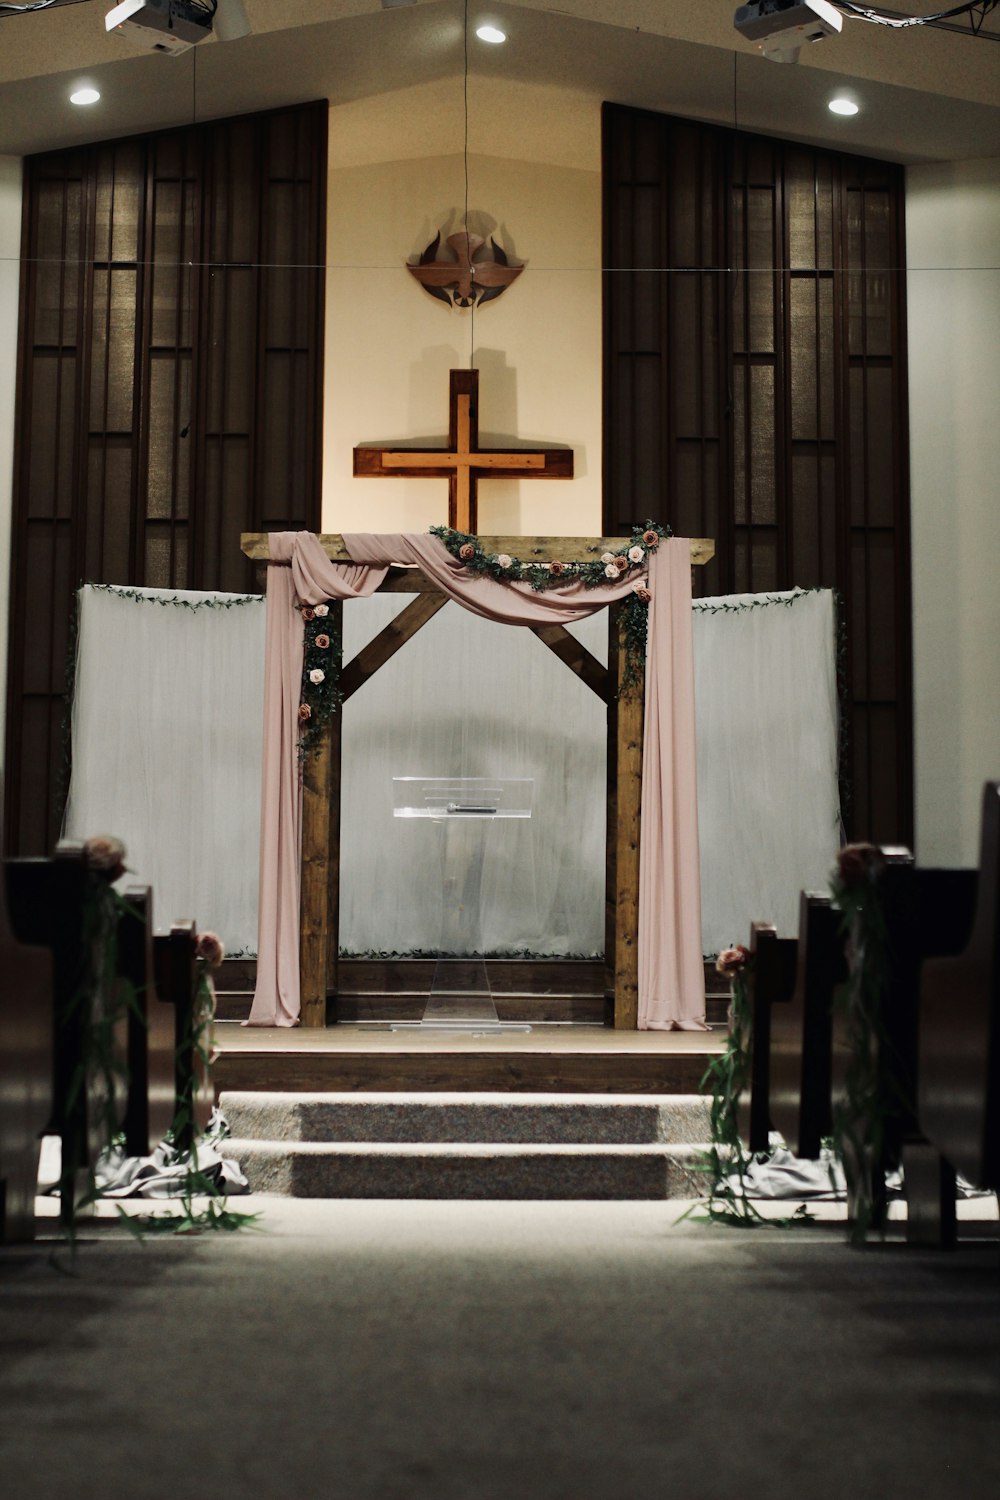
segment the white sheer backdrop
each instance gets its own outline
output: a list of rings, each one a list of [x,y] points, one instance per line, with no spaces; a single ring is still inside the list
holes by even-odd
[[[194,918],[201,929],[218,931],[230,953],[256,952],[265,607],[260,597],[138,589],[125,591],[89,586],[81,589],[73,728],[73,769],[65,825],[68,838],[111,832],[124,840],[132,877],[152,884],[155,924],[162,929],[178,918]],[[156,602],[174,598],[194,607]]]
[[[593,955],[604,948],[605,733],[603,704],[529,632],[493,625],[448,604],[349,701],[344,715],[341,946],[354,953],[434,950],[440,923],[440,856],[435,825],[392,817],[392,776],[498,775],[535,777],[533,819],[484,825],[483,936],[489,952]],[[84,589],[74,718],[74,769],[66,831],[71,837],[111,831],[126,839],[132,868],[153,885],[159,923],[187,914],[222,934],[230,951],[255,951],[263,608],[258,604],[222,609],[165,607],[111,591]],[[782,932],[794,932],[799,888],[823,886],[839,840],[836,774],[837,736],[833,596],[825,592],[698,601],[695,622],[704,934],[706,953],[746,938],[751,919],[774,919]],[[408,602],[408,596],[382,595],[345,606],[345,657],[350,657]],[[606,614],[571,627],[594,655],[606,660]],[[174,595],[195,603],[214,595]]]

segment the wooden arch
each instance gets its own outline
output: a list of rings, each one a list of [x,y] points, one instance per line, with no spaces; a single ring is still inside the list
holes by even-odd
[[[637,1029],[637,948],[640,804],[644,693],[641,681],[619,696],[625,661],[623,604],[609,605],[609,652],[607,669],[560,624],[527,627],[606,703],[608,728],[605,962],[605,1000],[609,1021],[618,1029]],[[338,713],[305,764],[303,782],[302,867],[300,922],[301,1024],[306,1027],[326,1027],[327,999],[338,990],[340,859],[340,789],[342,716]],[[347,664],[338,661],[344,703],[449,600],[419,569],[393,567],[377,592],[415,593],[415,599]],[[535,562],[583,562],[630,545],[631,538],[483,537],[478,540],[486,553],[511,555]],[[267,561],[269,552],[267,533],[243,533],[241,550],[254,561]],[[340,535],[321,534],[319,541],[332,561],[352,562]],[[692,565],[705,565],[715,553],[711,539],[690,540]],[[342,640],[342,603],[331,602],[331,639]]]

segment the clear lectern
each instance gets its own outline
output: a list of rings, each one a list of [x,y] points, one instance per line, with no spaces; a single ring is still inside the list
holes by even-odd
[[[486,968],[482,926],[482,872],[488,837],[495,837],[491,826],[509,819],[530,819],[534,779],[473,777],[451,778],[397,777],[393,779],[395,817],[428,819],[428,833],[438,839],[441,862],[441,917],[437,964],[422,1022],[409,1024],[455,1031],[531,1031],[529,1025],[499,1022]]]

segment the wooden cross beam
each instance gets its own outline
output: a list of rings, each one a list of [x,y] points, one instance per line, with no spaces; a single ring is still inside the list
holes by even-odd
[[[442,477],[447,474],[449,481],[449,526],[466,534],[476,534],[478,522],[477,492],[479,479],[493,478],[569,479],[573,477],[573,449],[480,449],[478,431],[478,370],[454,370],[450,371],[449,438],[447,449],[415,449],[362,446],[354,448],[354,477]]]

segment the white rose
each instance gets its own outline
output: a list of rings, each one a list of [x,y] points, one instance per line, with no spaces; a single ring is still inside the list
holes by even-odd
[[[601,556],[601,561],[606,567],[614,563],[614,554],[610,552],[606,552]]]
[[[315,685],[321,684],[325,679],[325,672],[320,669],[312,669],[309,674],[309,681]]]
[[[512,566],[512,558],[506,554],[500,554],[497,558],[497,564],[502,568],[506,569]]]
[[[313,608],[315,617],[322,618],[327,616],[329,612],[329,607],[325,604],[319,604]]]
[[[637,545],[629,549],[627,556],[631,562],[636,564],[642,562],[645,556],[644,549]]]
[[[605,576],[611,579],[617,579],[619,576],[619,571],[613,561],[607,564],[604,570]]]

